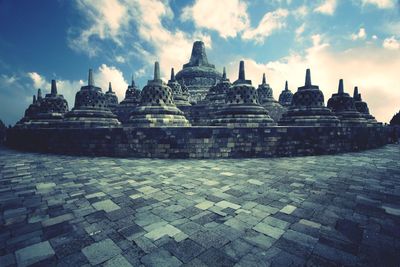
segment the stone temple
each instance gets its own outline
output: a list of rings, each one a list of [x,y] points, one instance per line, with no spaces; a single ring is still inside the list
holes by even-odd
[[[304,86],[300,86],[294,94],[290,91],[287,80],[277,102],[273,96],[273,91],[264,74],[256,90],[251,80],[246,79],[245,62],[240,60],[238,78],[234,83],[227,77],[225,67],[221,74],[208,60],[203,41],[194,42],[189,62],[175,75],[175,70],[171,67],[171,74],[167,84],[161,79],[159,63],[154,64],[154,75],[144,88],[137,88],[133,78],[125,93],[125,97],[120,103],[110,83],[106,92],[94,84],[92,70],[89,71],[88,83],[77,92],[72,110],[68,111],[68,105],[65,99],[57,93],[56,81],[52,81],[51,92],[42,98],[40,89],[25,112],[25,116],[12,128],[7,131],[7,143],[11,146],[23,149],[67,154],[162,158],[224,158],[265,157],[331,154],[377,147],[394,141],[397,137],[392,128],[378,123],[370,113],[366,103],[356,89],[353,97],[344,92],[343,80],[339,82],[338,93],[333,94],[325,107],[323,92],[311,82],[311,71],[307,68]]]
[[[204,43],[201,41],[196,41],[193,45],[191,56],[189,62],[183,65],[183,69],[176,74],[176,78],[181,85],[185,84],[190,94],[189,101],[193,102],[197,102],[205,98],[209,88],[214,85],[221,80],[222,75],[216,70],[214,65],[208,62]]]

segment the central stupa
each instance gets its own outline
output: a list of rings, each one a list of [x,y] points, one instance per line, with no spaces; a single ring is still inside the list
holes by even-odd
[[[207,57],[204,43],[201,41],[196,41],[193,45],[190,61],[183,65],[183,69],[176,74],[176,80],[182,85],[186,85],[190,94],[189,101],[192,102],[197,102],[204,99],[209,89],[217,83],[222,79],[222,74],[215,69],[215,65],[209,63]]]

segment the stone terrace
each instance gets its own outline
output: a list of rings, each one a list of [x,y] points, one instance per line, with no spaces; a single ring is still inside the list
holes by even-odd
[[[400,266],[400,145],[388,145],[383,148],[361,152],[336,155],[270,159],[210,160],[166,160],[75,157],[18,152],[0,147],[0,266],[54,265],[65,266],[180,266],[304,266]]]

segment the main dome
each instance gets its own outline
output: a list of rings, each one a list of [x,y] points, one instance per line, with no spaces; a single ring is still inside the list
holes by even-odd
[[[215,65],[209,63],[206,55],[204,43],[201,41],[196,41],[193,45],[190,61],[183,65],[183,69],[176,74],[176,79],[182,86],[182,84],[186,85],[189,91],[190,95],[189,100],[197,102],[198,101],[204,99],[210,87],[214,85],[219,82],[222,78],[222,74],[215,69]]]

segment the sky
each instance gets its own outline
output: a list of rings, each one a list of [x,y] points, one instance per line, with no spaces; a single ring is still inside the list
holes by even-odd
[[[266,73],[267,81],[273,89],[275,100],[283,89],[285,80],[289,81],[289,89],[294,93],[304,82],[305,69],[311,68],[313,84],[319,85],[325,96],[325,103],[337,89],[339,79],[344,78],[345,91],[352,95],[354,86],[358,86],[363,98],[368,104],[371,112],[379,121],[388,122],[400,109],[400,0],[177,0],[0,0],[0,119],[7,124],[13,124],[20,119],[39,87],[45,93],[50,92],[50,80],[57,79],[59,92],[68,100],[69,108],[73,107],[75,94],[87,81],[88,68],[94,69],[95,84],[106,91],[110,80],[120,102],[133,75],[137,84],[141,88],[152,78],[154,61],[160,61],[162,78],[168,79],[172,66],[177,73],[189,59],[193,42],[197,40],[204,41],[208,58],[221,71],[225,65],[231,82],[237,80],[239,60],[245,60],[246,78],[251,79],[256,87],[261,83],[262,73]]]

